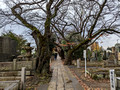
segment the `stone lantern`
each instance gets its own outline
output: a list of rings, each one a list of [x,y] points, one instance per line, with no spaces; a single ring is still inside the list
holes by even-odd
[[[26,43],[28,44],[24,47],[24,50],[26,50],[26,54],[24,56],[26,60],[30,60],[30,59],[32,55],[31,53],[33,48],[31,46],[30,48],[30,43]]]

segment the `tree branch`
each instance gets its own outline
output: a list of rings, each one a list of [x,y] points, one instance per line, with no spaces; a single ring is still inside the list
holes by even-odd
[[[98,13],[94,23],[91,27],[89,31],[89,35],[87,36],[91,37],[95,27],[97,23],[101,13],[102,13],[104,7],[107,1],[108,0],[105,0],[102,5],[100,9],[99,13]]]
[[[39,32],[39,35],[42,36],[42,35],[38,29],[34,26],[30,24],[24,19],[23,19],[21,15],[16,12],[15,9],[21,7],[19,5],[21,4],[18,4],[16,5],[15,6],[11,8],[13,15],[19,19],[26,27],[33,31],[35,31]]]

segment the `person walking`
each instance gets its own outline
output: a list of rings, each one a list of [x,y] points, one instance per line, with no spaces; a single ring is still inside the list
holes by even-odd
[[[55,47],[53,54],[54,52],[54,60],[58,59],[57,58],[57,49]]]

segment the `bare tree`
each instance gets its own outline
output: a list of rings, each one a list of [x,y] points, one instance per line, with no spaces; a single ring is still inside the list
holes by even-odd
[[[77,40],[78,38],[78,43],[80,43],[76,45],[72,48],[69,48],[66,59],[65,64],[71,64],[71,57],[74,52],[80,48],[86,48],[94,42],[100,37],[106,34],[115,34],[120,33],[120,26],[119,22],[120,20],[118,8],[116,6],[117,1],[109,0],[102,0],[104,1],[96,0],[83,0],[79,1],[77,0],[73,0],[75,1],[71,1],[71,3],[69,5],[69,9],[64,17],[65,18],[59,18],[55,21],[53,25],[54,27],[59,33],[62,37],[62,38],[68,42],[70,42],[70,41],[72,37],[76,37]],[[66,39],[66,36],[69,36],[69,38],[67,37]],[[58,25],[62,25],[62,27],[60,26]],[[58,20],[59,19],[59,21]]]
[[[35,40],[37,48],[37,59],[38,63],[37,68],[37,72],[41,73],[42,74],[49,73],[49,61],[51,54],[52,48],[50,47],[51,45],[51,43],[53,43],[51,39],[52,33],[51,21],[58,15],[58,11],[60,11],[62,5],[63,8],[64,6],[64,2],[66,3],[70,1],[60,0],[6,0],[5,2],[8,8],[4,10],[0,10],[0,15],[1,21],[0,19],[1,24],[0,26],[1,28],[9,24],[18,24],[28,28],[28,29],[32,31],[32,34],[31,34]]]

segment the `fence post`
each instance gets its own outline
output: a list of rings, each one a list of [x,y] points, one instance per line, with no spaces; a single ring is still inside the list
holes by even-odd
[[[26,79],[26,72],[25,67],[22,67],[21,76],[21,89],[24,90],[25,90],[26,84],[25,85]]]
[[[13,70],[16,70],[17,68],[17,59],[13,59]]]
[[[77,59],[77,68],[80,68],[80,61],[81,60]]]

